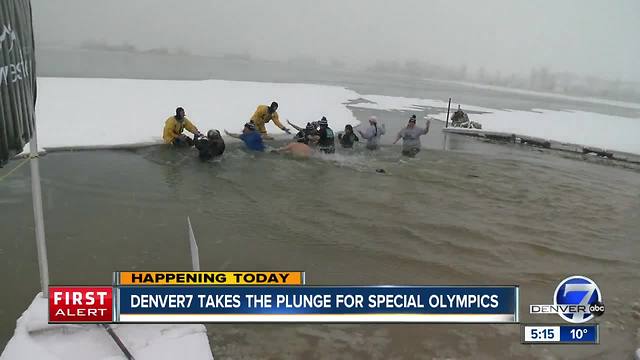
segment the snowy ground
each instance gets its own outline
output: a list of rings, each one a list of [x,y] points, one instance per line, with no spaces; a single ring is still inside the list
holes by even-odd
[[[640,142],[636,134],[640,134],[640,119],[631,118],[572,110],[561,111],[538,109],[531,111],[499,110],[462,104],[462,109],[467,111],[482,112],[478,114],[470,114],[470,119],[479,122],[483,125],[483,130],[509,132],[563,142],[585,145],[633,153],[640,154]],[[418,110],[424,107],[446,108],[448,104],[444,101],[425,99],[397,97],[378,95],[360,95],[360,98],[373,102],[350,105],[351,107],[381,110],[403,110],[407,111]],[[446,112],[432,116],[443,121],[446,117]],[[451,104],[452,111],[457,108],[457,104]]]
[[[68,360],[83,359],[112,360],[125,358],[122,352],[104,329],[97,325],[48,324],[48,306],[47,299],[42,297],[40,292],[29,307],[17,321],[15,333],[0,356],[0,360],[20,360],[27,359],[50,360]],[[206,360],[213,359],[205,327],[199,324],[145,325],[125,324],[127,325],[111,325],[114,331],[137,360],[184,359],[197,359]]]
[[[187,117],[203,132],[209,129],[226,129],[232,132],[240,132],[259,104],[269,104],[273,101],[280,103],[279,114],[283,125],[287,126],[286,119],[303,126],[309,121],[318,120],[325,115],[334,129],[341,129],[348,123],[358,123],[343,103],[358,96],[355,92],[338,87],[316,85],[248,82],[214,80],[200,81],[176,81],[154,80],[54,78],[38,78],[37,124],[40,149],[73,146],[115,145],[160,142],[165,119],[175,113],[175,108],[181,106],[185,108]],[[270,122],[266,128],[271,134],[284,134]]]
[[[276,101],[280,103],[279,113],[283,123],[288,119],[300,126],[326,115],[333,130],[340,130],[347,124],[359,124],[346,104],[355,99],[364,99],[368,101],[348,105],[352,107],[381,110],[419,110],[427,106],[446,110],[447,102],[436,100],[375,95],[362,95],[342,87],[306,84],[268,83],[213,80],[197,81],[55,78],[38,78],[37,122],[40,148],[106,146],[160,142],[164,120],[173,113],[177,106],[184,107],[189,118],[203,131],[214,128],[238,133],[258,105]],[[569,110],[565,111],[545,110],[523,111],[499,110],[462,104],[462,109],[482,114],[471,114],[471,119],[480,122],[485,130],[511,132],[554,140],[640,154],[640,142],[636,139],[640,130],[640,119]],[[266,127],[270,133],[278,135],[283,133],[271,123]],[[446,114],[440,113],[434,117],[444,121]],[[456,109],[458,104],[452,104],[452,109]]]

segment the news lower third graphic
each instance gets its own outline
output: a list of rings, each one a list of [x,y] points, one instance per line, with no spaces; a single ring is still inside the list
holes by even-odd
[[[235,287],[121,287],[117,289],[118,306],[115,321],[120,322],[321,322],[433,322],[512,323],[517,322],[517,287],[440,287],[418,286],[327,286]]]
[[[49,323],[125,323],[212,322],[277,323],[282,322],[315,323],[385,323],[519,323],[519,287],[515,286],[310,286],[305,284],[305,272],[115,272],[112,286],[50,286],[49,291]]]
[[[252,272],[115,272],[111,286],[50,286],[49,291],[49,323],[353,323],[494,323],[519,324],[519,286],[307,286],[303,271],[256,271]],[[605,312],[602,292],[594,281],[584,276],[571,276],[559,282],[553,294],[553,304],[529,304],[530,313],[536,315],[558,315],[564,320],[564,324],[521,324],[521,343],[526,344],[598,344],[600,340],[598,323],[585,324]]]

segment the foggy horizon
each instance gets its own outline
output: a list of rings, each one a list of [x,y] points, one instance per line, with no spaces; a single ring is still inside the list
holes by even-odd
[[[122,1],[68,0],[64,6],[46,0],[32,0],[36,42],[43,46],[78,47],[88,42],[103,42],[109,45],[129,44],[141,50],[158,48],[177,49],[182,48],[195,55],[248,54],[256,58],[279,61],[306,58],[326,63],[336,59],[353,66],[369,66],[381,61],[417,61],[454,67],[466,66],[471,73],[483,68],[489,73],[528,75],[532,69],[544,67],[554,72],[566,72],[621,81],[640,81],[640,72],[634,61],[640,54],[640,44],[632,38],[640,29],[634,17],[640,12],[640,3],[628,0],[611,3],[596,1],[565,1],[559,4],[548,2],[544,7],[538,3],[502,1],[496,0],[479,3],[471,1],[401,1],[391,4],[381,1],[352,0],[345,2],[332,1],[322,2],[284,0],[275,2],[249,0],[230,2],[192,0],[187,3],[176,3],[164,0],[148,0]]]

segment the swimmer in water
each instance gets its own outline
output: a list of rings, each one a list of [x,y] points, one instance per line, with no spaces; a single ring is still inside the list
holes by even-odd
[[[305,142],[309,140],[303,135],[300,134],[296,136],[296,142],[293,142],[285,146],[271,151],[273,153],[285,154],[289,154],[293,157],[299,159],[306,159],[310,157],[313,152],[312,148],[308,146]]]

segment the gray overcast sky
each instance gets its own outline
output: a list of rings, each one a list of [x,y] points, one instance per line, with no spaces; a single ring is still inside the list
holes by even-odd
[[[528,73],[531,67],[544,65],[555,71],[568,71],[616,79],[640,81],[640,21],[640,0],[400,0],[275,0],[271,1],[247,0],[206,1],[202,0],[32,0],[37,41],[75,46],[87,40],[104,40],[112,44],[129,43],[141,48],[182,46],[195,54],[218,54],[228,52],[249,52],[266,59],[284,59],[309,55],[321,59],[339,58],[353,64],[369,64],[379,60],[398,60],[417,59],[432,63],[467,64],[471,71],[483,66],[489,71]]]

